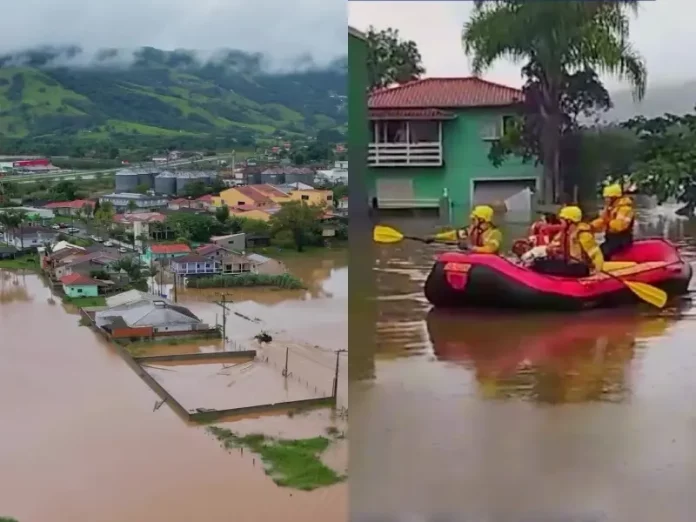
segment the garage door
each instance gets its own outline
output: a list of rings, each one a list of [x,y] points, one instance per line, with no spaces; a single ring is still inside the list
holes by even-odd
[[[378,201],[380,208],[397,208],[405,206],[411,206],[414,199],[413,181],[409,178],[380,178],[376,180],[376,190]]]
[[[527,210],[531,207],[532,193],[536,186],[535,180],[502,180],[498,181],[474,181],[473,205],[484,204],[489,204],[505,202],[508,207],[508,211],[522,211]]]

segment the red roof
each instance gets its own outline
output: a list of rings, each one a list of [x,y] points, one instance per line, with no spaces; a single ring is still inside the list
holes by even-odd
[[[207,194],[209,195],[204,195],[197,198],[196,197],[196,201],[204,202],[208,203],[212,203],[213,197],[214,196]]]
[[[60,280],[61,283],[68,286],[85,286],[98,285],[99,282],[91,278],[78,273],[72,273],[62,277]]]
[[[269,198],[259,191],[255,189],[250,186],[239,186],[235,187],[238,192],[251,199],[258,204],[263,203],[263,204],[271,202]]]
[[[75,200],[73,201],[59,202],[55,202],[44,205],[43,209],[44,208],[50,209],[59,208],[67,208],[78,209],[82,208],[85,204],[89,205],[93,207],[96,204],[92,201],[86,200]]]
[[[371,120],[378,120],[382,119],[393,120],[403,119],[408,120],[416,120],[420,119],[431,120],[440,120],[451,119],[456,116],[452,113],[436,109],[423,108],[425,109],[373,109],[369,111],[369,116]]]
[[[185,244],[155,244],[151,246],[151,252],[154,254],[167,254],[186,253],[190,253],[191,251],[190,247]]]
[[[275,196],[276,197],[286,198],[289,196],[284,192],[270,184],[257,184],[253,185],[249,185],[249,187],[264,195],[264,196],[271,197]]]
[[[462,78],[428,78],[411,82],[395,87],[376,90],[371,95],[369,99],[369,109],[406,108],[438,108],[442,109],[453,108],[484,107],[513,105],[522,101],[523,94],[521,90],[473,77]]]

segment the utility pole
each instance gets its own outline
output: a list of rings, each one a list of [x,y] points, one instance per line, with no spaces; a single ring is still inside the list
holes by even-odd
[[[227,312],[228,312],[227,304],[232,301],[227,301],[227,294],[221,292],[221,299],[219,302],[215,303],[222,308],[222,330],[223,346],[225,346],[227,340],[226,333]]]
[[[336,353],[336,358],[335,373],[333,383],[332,397],[336,400],[337,399],[338,383],[339,372],[340,360],[340,354],[348,351],[346,350],[338,350]]]
[[[285,365],[284,369],[282,373],[283,377],[286,377],[287,379],[288,373],[288,363],[289,351],[289,347],[286,347],[285,361]]]

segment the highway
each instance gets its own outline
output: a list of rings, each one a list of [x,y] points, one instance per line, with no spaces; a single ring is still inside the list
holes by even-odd
[[[110,175],[125,168],[131,168],[138,169],[137,165],[124,165],[117,168],[78,171],[51,173],[22,174],[0,177],[0,182],[30,183],[34,183],[39,181],[54,180],[60,179],[65,180],[74,180],[78,178],[85,179],[93,179],[99,175]],[[174,168],[194,164],[215,161],[222,161],[232,159],[235,155],[234,151],[231,153],[223,154],[201,158],[196,160],[187,159],[172,161],[161,165],[162,169]]]

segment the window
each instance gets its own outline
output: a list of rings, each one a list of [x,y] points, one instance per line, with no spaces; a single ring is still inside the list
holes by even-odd
[[[331,195],[327,195],[326,198],[327,201],[331,201],[333,200],[333,196]]]
[[[510,126],[514,124],[515,118],[513,115],[506,115],[502,116],[494,116],[483,124],[481,130],[481,139],[490,141],[499,140],[510,127]]]
[[[309,196],[307,195],[301,195],[301,199],[304,201],[305,201],[309,200]]]
[[[237,204],[237,206],[244,206],[245,204],[245,202],[243,201],[238,201]]]
[[[409,142],[411,143],[438,142],[440,138],[439,135],[439,122],[435,121],[413,121],[409,123]]]
[[[76,287],[76,292],[78,293],[82,293],[83,291],[83,289],[78,287],[77,289]]]

